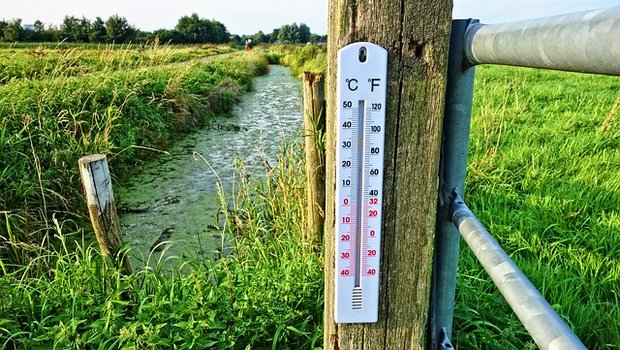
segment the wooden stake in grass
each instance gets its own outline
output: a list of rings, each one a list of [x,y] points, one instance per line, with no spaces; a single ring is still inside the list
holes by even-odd
[[[304,111],[305,142],[306,162],[307,197],[308,201],[307,217],[308,223],[304,238],[305,242],[313,245],[319,243],[322,239],[324,218],[325,216],[325,175],[323,137],[325,130],[325,110],[324,77],[322,73],[317,73],[303,72]]]
[[[335,116],[337,112],[336,99],[337,51],[352,42],[368,41],[384,47],[388,52],[388,74],[385,129],[382,247],[380,274],[379,319],[377,323],[359,324],[336,324],[334,320],[335,240],[335,182],[336,118],[327,119],[326,170],[325,267],[324,350],[423,349],[427,346],[431,279],[437,197],[441,131],[447,75],[448,50],[451,27],[452,0],[420,0],[410,1],[394,0],[372,1],[348,0],[329,0],[328,59],[328,116]]]
[[[121,248],[123,243],[121,235],[119,222],[115,206],[110,175],[106,157],[105,155],[97,154],[83,157],[78,161],[81,177],[85,192],[90,218],[98,243],[103,254],[110,256],[114,259],[120,259],[121,263],[121,267],[125,273],[131,273],[131,266],[126,256],[118,257]]]

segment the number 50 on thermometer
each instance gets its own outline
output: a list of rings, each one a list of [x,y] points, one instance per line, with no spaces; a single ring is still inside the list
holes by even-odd
[[[338,51],[337,84],[337,102],[338,106],[337,121],[336,170],[335,276],[335,322],[340,323],[366,323],[377,322],[378,316],[382,206],[386,89],[387,51],[381,47],[371,43],[361,42],[348,45]]]

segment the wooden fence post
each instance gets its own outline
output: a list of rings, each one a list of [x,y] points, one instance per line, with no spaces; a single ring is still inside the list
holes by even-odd
[[[322,73],[303,72],[303,79],[305,145],[306,161],[307,199],[308,199],[307,218],[308,222],[305,234],[304,241],[309,244],[315,245],[322,240],[325,211],[325,153],[323,145],[323,136],[325,132],[325,110],[324,77]]]
[[[452,1],[417,0],[411,1],[383,0],[374,2],[354,0],[329,0],[328,59],[328,115],[336,116],[336,66],[338,49],[352,42],[368,41],[388,49],[388,70],[383,205],[383,221],[380,287],[379,322],[371,324],[338,324],[334,322],[335,165],[335,118],[327,119],[326,164],[325,278],[324,350],[423,349],[428,347],[428,333],[431,274],[437,200],[440,143],[446,84]]]
[[[116,259],[121,259],[121,267],[124,273],[131,273],[131,267],[127,256],[118,257],[123,243],[120,229],[119,220],[117,216],[112,187],[106,156],[99,154],[82,157],[78,161],[80,173],[85,192],[90,219],[99,245],[102,253]]]

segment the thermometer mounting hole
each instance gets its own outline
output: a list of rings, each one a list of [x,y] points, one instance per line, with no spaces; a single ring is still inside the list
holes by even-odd
[[[367,51],[366,47],[361,47],[359,50],[359,61],[362,63],[366,62],[367,58]]]

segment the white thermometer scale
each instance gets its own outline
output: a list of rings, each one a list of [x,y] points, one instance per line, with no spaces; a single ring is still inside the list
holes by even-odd
[[[340,323],[368,323],[377,322],[378,315],[383,176],[386,93],[387,51],[378,45],[360,41],[346,46],[338,51],[337,86],[337,105],[336,183],[335,264],[335,322]]]

